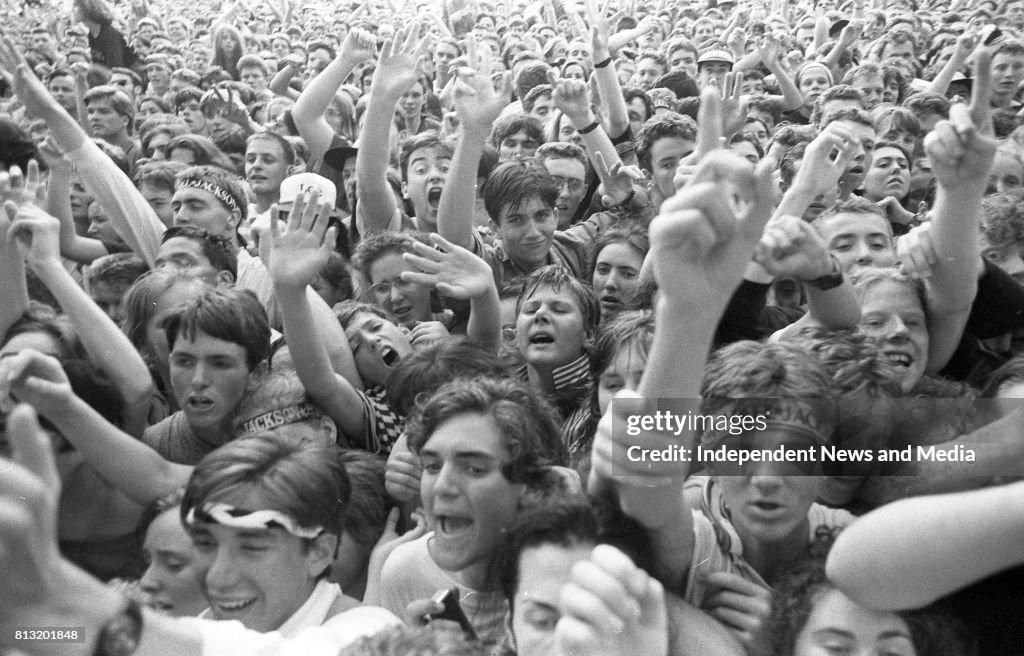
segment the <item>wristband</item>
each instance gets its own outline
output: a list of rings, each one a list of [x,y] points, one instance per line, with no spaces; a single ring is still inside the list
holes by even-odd
[[[136,599],[128,598],[126,607],[101,627],[93,656],[129,656],[135,652],[141,639],[143,617],[140,603]]]
[[[843,285],[844,277],[840,268],[837,260],[834,256],[830,256],[832,267],[831,272],[815,279],[804,281],[804,283],[821,291],[827,291]]]
[[[600,125],[599,121],[595,120],[585,127],[578,129],[578,133],[582,135],[588,134],[593,131],[597,129]]]
[[[594,69],[601,69],[607,67],[612,62],[612,58],[610,56],[605,59],[599,62],[594,64]]]

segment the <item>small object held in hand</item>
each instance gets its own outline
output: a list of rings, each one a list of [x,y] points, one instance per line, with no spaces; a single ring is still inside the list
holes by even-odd
[[[428,622],[435,619],[444,619],[458,623],[469,639],[474,640],[478,639],[476,632],[466,616],[459,603],[459,591],[457,587],[440,590],[433,598],[433,602],[443,605],[444,609],[440,614],[428,614],[424,619]]]

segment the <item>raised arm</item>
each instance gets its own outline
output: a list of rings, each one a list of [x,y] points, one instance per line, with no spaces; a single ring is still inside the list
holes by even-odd
[[[587,0],[586,5],[587,17],[591,27],[592,56],[595,67],[593,74],[604,109],[607,133],[615,138],[621,137],[629,126],[628,110],[616,72],[609,43],[611,22],[595,5],[593,0]]]
[[[783,338],[792,336],[805,326],[818,325],[830,330],[854,328],[859,324],[861,315],[860,306],[851,284],[842,274],[836,261],[829,253],[826,245],[813,226],[795,215],[774,216],[766,227],[755,253],[755,260],[776,277],[793,277],[804,283],[808,298],[808,312],[796,322],[779,331],[774,337]]]
[[[927,280],[930,341],[928,371],[935,372],[943,368],[958,344],[977,290],[980,261],[980,252],[976,235],[980,207],[997,146],[994,135],[988,98],[991,85],[991,54],[986,47],[976,51],[974,84],[970,108],[959,103],[951,108],[949,121],[940,121],[925,140],[925,148],[938,184],[931,235],[937,259],[932,275]]]
[[[11,326],[21,318],[29,306],[29,300],[25,276],[24,259],[13,242],[7,239],[9,230],[20,205],[43,202],[38,167],[34,161],[29,164],[30,177],[27,182],[18,167],[13,167],[10,172],[0,171],[0,237],[2,241],[0,245],[0,335],[6,335]]]
[[[294,89],[290,85],[291,81],[302,67],[304,63],[299,55],[290,54],[284,59],[285,65],[276,73],[268,84],[268,89],[277,96],[282,96],[287,98],[296,99],[300,98],[300,92]]]
[[[397,105],[402,96],[416,81],[418,74],[418,61],[424,49],[424,40],[419,38],[419,26],[415,24],[411,30],[400,30],[392,41],[386,42],[379,56],[373,79],[356,161],[358,212],[368,232],[381,232],[388,229],[397,210],[395,198],[386,177],[390,157],[391,129]]]
[[[365,430],[365,410],[359,395],[351,383],[332,369],[327,350],[316,328],[306,289],[328,259],[335,230],[327,231],[328,204],[318,205],[318,194],[297,198],[289,216],[288,232],[281,235],[276,221],[271,222],[272,256],[270,270],[284,322],[284,333],[297,374],[310,397],[334,420],[339,430],[350,440],[362,444]],[[347,341],[340,347],[348,349]]]
[[[335,59],[305,87],[292,109],[292,117],[301,136],[309,147],[311,161],[320,160],[330,147],[335,135],[332,129],[327,123],[324,117],[325,112],[341,85],[358,64],[372,57],[375,52],[375,44],[373,35],[361,29],[353,29],[348,33]]]
[[[738,286],[772,208],[771,177],[767,165],[754,172],[735,155],[719,151],[704,158],[689,185],[664,202],[651,227],[651,251],[648,257],[661,294],[657,304],[655,333],[648,362],[638,393],[620,392],[601,422],[593,447],[592,490],[608,480],[617,488],[622,509],[646,526],[651,533],[662,565],[668,573],[670,586],[682,585],[689,568],[693,547],[692,516],[682,494],[682,484],[688,472],[688,463],[675,462],[652,463],[635,457],[638,449],[692,448],[695,435],[691,431],[680,434],[645,432],[630,437],[625,429],[631,415],[648,414],[658,409],[655,399],[675,399],[673,413],[699,412],[701,376],[717,325],[734,290]],[[702,112],[715,113],[719,99],[716,89],[707,89],[702,96]],[[735,215],[729,195],[743,200],[749,209],[741,216]]]
[[[773,34],[769,33],[764,38],[758,49],[761,61],[775,77],[782,97],[781,109],[785,111],[800,108],[803,104],[803,97],[790,73],[782,63],[780,57],[782,53],[780,40]]]
[[[448,298],[470,301],[470,312],[467,330],[467,338],[496,354],[501,344],[500,303],[491,268],[485,261],[467,249],[452,244],[439,235],[432,235],[434,249],[419,242],[414,243],[415,254],[405,254],[403,258],[418,270],[402,272],[403,280],[431,285]]]
[[[819,197],[834,192],[847,166],[854,156],[858,141],[855,135],[837,122],[833,122],[826,127],[807,147],[800,167],[775,212],[775,216],[803,216],[809,206]]]
[[[443,238],[455,245],[472,250],[473,240],[473,223],[478,165],[494,121],[509,101],[511,90],[510,74],[503,74],[500,90],[494,88],[491,77],[489,51],[479,54],[475,41],[470,35],[467,39],[467,53],[469,65],[456,72],[458,79],[454,86],[454,102],[459,121],[459,139],[454,152],[449,173],[442,193],[438,210],[438,231]]]
[[[589,157],[594,160],[596,153],[601,153],[606,164],[610,167],[620,159],[614,145],[593,111],[588,85],[581,80],[569,79],[556,80],[552,72],[548,77],[553,87],[552,99],[557,108],[570,120],[579,132]]]
[[[18,401],[30,403],[41,414],[52,422],[60,432],[108,482],[132,500],[143,506],[187,483],[192,467],[169,462],[150,447],[112,425],[74,393],[60,363],[55,358],[27,348],[16,355],[0,361],[0,392],[13,395]]]
[[[127,337],[75,281],[61,262],[59,250],[60,222],[37,207],[25,206],[18,213],[7,237],[17,241],[29,264],[58,302],[64,312],[73,322],[78,336],[93,362],[106,373],[123,398],[122,420],[126,431],[139,437],[145,429],[151,399],[155,388],[150,374],[144,362]]]
[[[944,495],[919,497],[893,502],[864,515],[842,532],[830,552],[827,564],[827,576],[851,598],[869,607],[884,610],[897,610],[918,608],[999,571],[1024,562],[1024,552],[1019,548],[1024,540],[1024,481],[1014,484]]]
[[[77,233],[71,210],[70,197],[71,176],[73,168],[71,163],[55,143],[52,137],[47,137],[39,147],[39,153],[46,163],[49,170],[47,185],[48,195],[47,212],[60,221],[60,254],[64,257],[80,263],[87,264],[109,253],[101,241],[82,236]]]
[[[929,85],[926,91],[934,93],[945,95],[955,74],[960,71],[978,44],[979,39],[977,33],[970,32],[960,35],[957,39],[953,54]]]
[[[0,41],[0,65],[14,71],[14,89],[18,97],[30,112],[46,121],[52,136],[73,162],[84,184],[93,196],[108,212],[119,235],[151,267],[155,266],[156,256],[165,227],[128,177],[92,141],[74,119],[61,107],[32,73],[9,37],[4,36]]]

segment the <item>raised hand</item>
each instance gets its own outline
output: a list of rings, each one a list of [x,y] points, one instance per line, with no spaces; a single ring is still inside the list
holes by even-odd
[[[769,32],[765,34],[758,47],[758,53],[762,63],[770,69],[778,65],[780,56],[782,52],[781,42],[774,33]]]
[[[60,262],[60,250],[59,245],[60,221],[35,205],[24,205],[18,211],[7,235],[8,243],[13,241],[29,266],[35,268]]]
[[[5,33],[0,36],[0,68],[9,71],[12,75],[14,92],[29,114],[38,117],[44,117],[47,111],[57,107],[56,101],[49,93],[43,84],[35,75],[26,62],[23,55],[9,35]]]
[[[896,242],[896,251],[901,271],[914,278],[923,279],[931,277],[934,267],[939,260],[931,237],[932,224],[928,222],[912,228],[908,233],[900,236]]]
[[[903,225],[911,224],[916,218],[916,214],[903,208],[898,199],[893,196],[887,196],[887,197],[875,203],[885,211],[888,218],[891,222]]]
[[[648,256],[652,261],[654,275],[665,301],[681,308],[710,313],[717,317],[739,283],[764,227],[774,208],[770,167],[762,163],[755,172],[747,161],[728,151],[714,151],[703,159],[689,184],[663,203],[659,214],[650,225],[651,250]]]
[[[553,86],[552,100],[557,108],[571,120],[578,130],[586,127],[588,118],[592,116],[591,101],[588,84],[584,81],[572,79],[563,79],[559,80],[554,77],[553,73],[549,73],[549,81]]]
[[[605,207],[612,207],[617,206],[624,202],[634,191],[633,187],[634,183],[641,183],[645,177],[643,173],[638,167],[625,165],[621,160],[614,163],[609,169],[602,153],[597,151],[594,158],[595,169],[601,182],[603,194],[601,198]]]
[[[492,77],[491,54],[489,47],[478,50],[475,38],[471,35],[466,35],[467,65],[456,69],[457,81],[454,86],[454,104],[462,130],[477,133],[489,133],[493,122],[510,101],[512,89],[510,73],[506,72],[502,75],[499,84],[496,88]]]
[[[359,28],[355,28],[349,31],[338,52],[338,58],[356,62],[361,62],[375,57],[377,52],[376,49],[376,41],[374,35],[366,30]]]
[[[742,73],[726,73],[722,95],[722,102],[721,106],[723,135],[728,137],[741,130],[746,119],[748,98],[742,95]]]
[[[833,121],[807,146],[802,164],[796,175],[792,186],[814,196],[824,194],[836,188],[841,178],[856,152],[859,140],[852,132]]]
[[[852,47],[860,38],[864,29],[863,21],[859,20],[853,20],[841,30],[839,41],[840,45],[847,48]]]
[[[43,142],[39,145],[38,150],[40,156],[46,164],[49,169],[72,169],[72,162],[66,157],[65,152],[51,135],[45,138]]]
[[[372,94],[380,94],[387,98],[397,99],[409,89],[418,79],[420,58],[424,55],[426,39],[420,37],[420,25],[416,23],[409,29],[403,28],[396,33],[393,40],[386,41],[379,54],[372,82]]]
[[[438,234],[432,234],[431,238],[434,248],[416,241],[413,247],[416,253],[407,253],[402,256],[405,262],[414,267],[417,271],[406,271],[401,274],[403,281],[430,285],[449,298],[466,300],[483,296],[494,287],[493,274],[489,265],[482,259],[466,249],[451,243]]]
[[[666,656],[668,652],[668,621],[663,589],[660,583],[634,564],[624,553],[609,545],[596,546],[589,559],[577,563],[573,566],[570,579],[561,590],[559,604],[562,613],[555,630],[558,652],[561,656],[618,656],[625,653],[640,656]]]
[[[275,285],[292,289],[302,289],[313,281],[327,261],[336,238],[336,228],[329,228],[330,202],[319,204],[319,191],[315,188],[297,198],[289,214],[287,232],[282,235],[277,218],[271,218],[271,253],[270,272]],[[277,217],[277,205],[271,208],[271,217]]]
[[[991,50],[983,47],[976,51],[974,65],[975,73],[970,106],[955,103],[950,109],[949,119],[939,122],[931,133],[926,136],[924,146],[939,186],[950,192],[970,189],[974,190],[986,182],[993,162],[997,145],[994,134],[989,101],[991,90]]]
[[[6,172],[0,170],[0,204],[10,204],[17,208],[28,205],[45,205],[46,198],[45,187],[42,183],[38,163],[34,160],[29,161],[27,177],[18,166],[13,166]]]
[[[754,254],[754,260],[775,277],[794,277],[800,280],[813,280],[829,274],[832,269],[832,260],[824,242],[813,226],[798,217],[790,215],[783,215],[772,218],[766,226]]]
[[[55,358],[31,349],[25,349],[14,355],[0,359],[0,397],[5,409],[11,407],[10,400],[22,403],[28,403],[45,416],[52,417],[62,411],[74,393],[60,362]]]

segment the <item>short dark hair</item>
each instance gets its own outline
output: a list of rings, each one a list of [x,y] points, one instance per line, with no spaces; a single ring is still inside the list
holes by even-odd
[[[237,344],[246,351],[248,369],[252,370],[269,357],[271,332],[266,312],[252,291],[234,288],[217,287],[206,289],[188,304],[164,317],[160,322],[160,327],[165,331],[169,346],[172,351],[179,335],[191,340],[200,332],[219,339]]]
[[[553,208],[560,192],[560,186],[542,165],[528,160],[519,160],[499,164],[486,179],[481,190],[486,211],[493,221],[500,226],[501,210],[507,207],[516,208],[530,198],[540,198],[545,205]]]
[[[550,483],[548,473],[551,466],[565,466],[567,456],[556,414],[553,409],[536,391],[519,381],[506,378],[476,378],[469,380],[457,380],[443,386],[428,400],[412,414],[406,425],[409,447],[416,455],[423,448],[440,424],[454,417],[465,414],[482,414],[488,416],[499,430],[511,458],[501,466],[502,475],[509,481],[544,490]]]
[[[635,145],[637,155],[641,168],[651,171],[651,153],[654,143],[664,138],[678,137],[686,140],[695,141],[696,137],[697,125],[690,117],[673,112],[665,112],[651,118],[645,122],[636,136]]]
[[[518,515],[506,530],[495,560],[499,584],[513,614],[515,610],[514,601],[520,578],[520,561],[523,553],[528,549],[550,544],[568,548],[576,546],[585,547],[601,544],[609,544],[619,549],[633,560],[636,565],[652,575],[657,575],[654,548],[647,533],[636,521],[623,513],[615,500],[606,494],[591,500],[581,494],[571,497],[551,499],[533,508],[526,509]]]
[[[408,166],[410,158],[416,151],[426,149],[436,149],[442,157],[446,156],[450,159],[454,153],[454,146],[449,142],[441,139],[439,133],[435,130],[428,130],[408,137],[401,142],[400,162],[400,168],[403,182],[408,179]]]
[[[490,142],[495,148],[499,148],[503,140],[507,137],[521,131],[525,132],[538,146],[544,142],[543,125],[539,118],[530,114],[510,114],[499,118],[493,123],[490,135]]]
[[[233,279],[237,279],[237,257],[234,247],[228,239],[220,235],[216,235],[196,226],[190,225],[177,225],[169,228],[163,233],[161,240],[162,244],[173,238],[184,238],[197,242],[203,254],[210,262],[216,271],[225,271],[230,273]]]

